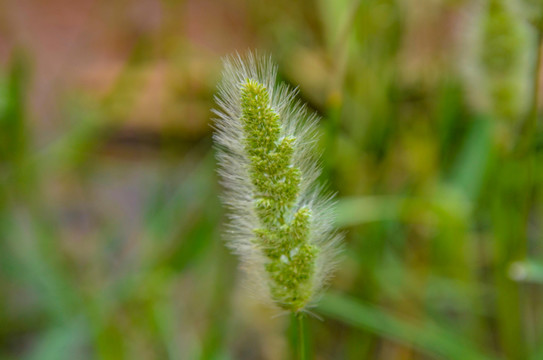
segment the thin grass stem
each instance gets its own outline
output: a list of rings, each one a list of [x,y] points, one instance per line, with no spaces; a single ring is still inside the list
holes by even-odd
[[[298,325],[298,350],[299,360],[306,360],[307,358],[306,346],[305,341],[305,335],[304,318],[304,314],[300,312],[300,313],[296,314],[297,321]]]

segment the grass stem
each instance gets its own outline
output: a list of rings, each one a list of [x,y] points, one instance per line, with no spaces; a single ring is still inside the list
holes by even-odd
[[[304,317],[303,313],[298,313],[296,315],[298,326],[298,350],[299,360],[307,360],[306,351],[305,336]]]

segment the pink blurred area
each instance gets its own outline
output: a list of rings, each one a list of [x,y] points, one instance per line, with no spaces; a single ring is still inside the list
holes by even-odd
[[[129,89],[130,104],[113,113],[130,125],[146,129],[173,125],[184,131],[196,133],[207,131],[207,110],[198,105],[212,93],[219,66],[220,57],[237,49],[248,49],[253,43],[244,10],[243,2],[238,0],[217,1],[213,0],[163,1],[141,0],[132,1],[62,0],[40,1],[0,1],[0,67],[5,68],[16,51],[23,54],[28,61],[31,75],[28,96],[29,111],[32,125],[42,132],[62,124],[59,115],[63,100],[74,93],[83,93],[97,99],[103,99],[111,95],[123,73],[129,72],[128,78],[137,79]],[[132,61],[135,56],[144,57],[145,61]],[[137,56],[138,46],[142,49]]]

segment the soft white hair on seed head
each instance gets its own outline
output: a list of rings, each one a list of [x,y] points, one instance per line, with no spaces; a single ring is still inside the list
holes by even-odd
[[[255,211],[255,190],[250,177],[250,159],[245,149],[245,136],[242,122],[241,95],[242,86],[250,79],[264,85],[269,94],[271,107],[279,116],[281,124],[281,136],[294,138],[292,161],[290,165],[299,169],[301,174],[301,181],[297,200],[290,216],[298,209],[304,206],[311,210],[310,243],[318,247],[319,252],[315,262],[315,274],[313,278],[313,293],[312,302],[316,301],[319,294],[328,281],[337,261],[339,245],[342,236],[336,232],[333,226],[333,196],[324,194],[323,186],[315,184],[320,172],[319,157],[316,151],[318,117],[296,98],[298,91],[283,83],[277,84],[277,67],[272,61],[270,56],[250,52],[243,57],[238,54],[224,58],[224,68],[216,97],[217,109],[214,109],[214,139],[221,183],[224,188],[223,202],[228,210],[228,223],[226,229],[226,235],[229,247],[241,257],[242,265],[249,279],[248,285],[253,289],[252,293],[264,301],[272,300],[267,286],[268,276],[265,270],[266,258],[255,244],[254,230],[263,227]]]

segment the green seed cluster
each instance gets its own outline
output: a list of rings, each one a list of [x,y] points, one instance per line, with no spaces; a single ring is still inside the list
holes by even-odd
[[[256,245],[267,259],[265,268],[269,276],[269,287],[272,298],[278,305],[287,310],[298,311],[306,305],[313,294],[313,278],[315,271],[315,259],[318,253],[318,248],[309,242],[311,211],[308,207],[303,206],[296,209],[296,201],[299,195],[301,179],[300,169],[292,166],[292,159],[296,137],[281,136],[281,121],[278,114],[270,105],[270,96],[265,86],[249,78],[241,87],[241,105],[242,113],[241,120],[245,137],[244,147],[250,159],[250,176],[254,189],[255,210],[261,227],[254,230]]]

